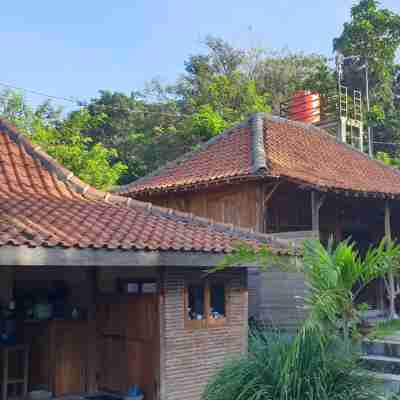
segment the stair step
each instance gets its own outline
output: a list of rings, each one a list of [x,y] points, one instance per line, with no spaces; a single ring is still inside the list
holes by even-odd
[[[363,353],[367,355],[385,356],[390,357],[400,357],[400,343],[391,341],[381,340],[375,341],[363,341],[362,346]]]
[[[396,345],[400,345],[400,337],[399,340],[391,338],[387,338],[389,339],[365,339],[364,338],[363,343],[368,345],[373,344],[383,344]]]
[[[374,372],[370,375],[378,379],[383,381],[387,381],[398,382],[400,386],[400,375],[393,374],[387,373],[378,372]]]
[[[377,372],[369,372],[371,376],[377,379],[383,383],[383,387],[385,394],[386,392],[386,396],[382,398],[382,400],[386,399],[387,394],[388,395],[393,394],[398,394],[400,391],[400,375],[393,374],[389,373]]]
[[[379,355],[365,355],[360,357],[362,358],[360,359],[367,361],[377,361],[395,363],[399,363],[400,365],[400,358],[396,357],[392,357]]]
[[[379,373],[392,374],[400,376],[400,357],[393,357],[381,355],[365,355],[361,356],[362,364],[367,370]]]

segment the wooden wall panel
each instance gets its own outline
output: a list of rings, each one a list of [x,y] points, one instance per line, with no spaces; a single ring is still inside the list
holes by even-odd
[[[176,193],[172,194],[144,199],[158,205],[175,209],[191,213],[198,216],[209,218],[215,221],[232,224],[240,227],[260,230],[262,225],[260,220],[261,210],[259,183],[245,183],[228,186],[218,189],[207,189],[201,192]]]
[[[30,345],[31,349],[30,360],[30,371],[29,382],[30,388],[36,385],[47,385],[54,395],[58,396],[75,393],[82,393],[86,391],[87,375],[87,325],[86,321],[67,321],[56,320],[52,321],[46,321],[24,324],[19,330],[22,340]]]
[[[277,267],[272,266],[265,272],[258,271],[254,270],[249,281],[249,294],[257,297],[251,301],[256,301],[256,308],[252,310],[251,316],[257,320],[277,328],[281,328],[293,330],[299,327],[306,317],[303,300],[306,293],[306,284],[303,274],[295,272],[286,272]]]

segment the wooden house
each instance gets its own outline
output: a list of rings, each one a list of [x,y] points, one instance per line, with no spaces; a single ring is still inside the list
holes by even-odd
[[[263,235],[198,218],[188,214],[159,207],[128,198],[98,191],[85,184],[11,127],[1,120],[0,125],[0,303],[2,307],[0,321],[0,383],[2,400],[18,394],[25,396],[28,391],[45,389],[57,396],[75,394],[77,399],[98,398],[92,394],[103,393],[98,399],[107,400],[105,393],[126,393],[129,387],[136,384],[145,394],[144,400],[198,400],[208,379],[222,364],[225,358],[246,352],[248,311],[247,300],[247,276],[245,268],[232,268],[216,274],[208,274],[206,270],[221,261],[237,241],[244,240],[254,244],[265,243],[278,252],[286,252],[280,246]],[[23,359],[13,358],[22,349]]]
[[[246,121],[216,136],[198,149],[169,164],[150,175],[115,190],[118,194],[193,213],[200,216],[289,240],[295,241],[317,236],[325,243],[330,236],[338,240],[350,237],[357,242],[361,251],[380,240],[385,234],[397,237],[400,232],[400,172],[373,159],[360,151],[332,136],[326,131],[312,125],[263,114],[255,114]],[[257,272],[250,273],[250,316],[282,325],[294,323],[301,315],[293,300],[305,289],[301,276],[287,275],[279,270],[265,275],[261,283]],[[378,286],[368,294],[368,301],[375,307],[383,307],[382,287]]]

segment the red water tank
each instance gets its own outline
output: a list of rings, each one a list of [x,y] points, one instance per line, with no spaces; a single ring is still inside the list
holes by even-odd
[[[320,120],[320,97],[319,93],[312,92],[310,91],[302,90],[295,93],[292,98],[290,102],[288,116],[289,119],[308,123],[318,123]]]

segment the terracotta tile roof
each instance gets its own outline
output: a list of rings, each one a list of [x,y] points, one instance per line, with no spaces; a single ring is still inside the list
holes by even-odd
[[[297,122],[262,114],[256,114],[248,121],[218,136],[197,151],[191,153],[148,176],[132,183],[115,189],[116,193],[133,197],[157,192],[173,190],[185,190],[206,184],[246,179],[284,178],[324,191],[347,191],[359,194],[387,197],[391,198],[400,196],[400,172],[373,159],[346,144],[341,143],[325,131],[312,125]]]
[[[60,246],[65,247],[168,251],[229,252],[237,241],[245,239],[252,243],[269,243],[277,250],[285,248],[266,236],[220,224],[179,212],[158,207],[154,207],[150,204],[98,191],[86,185],[61,166],[6,123],[0,120],[0,246],[11,245],[17,246],[22,245],[33,247],[44,246],[49,247]]]

